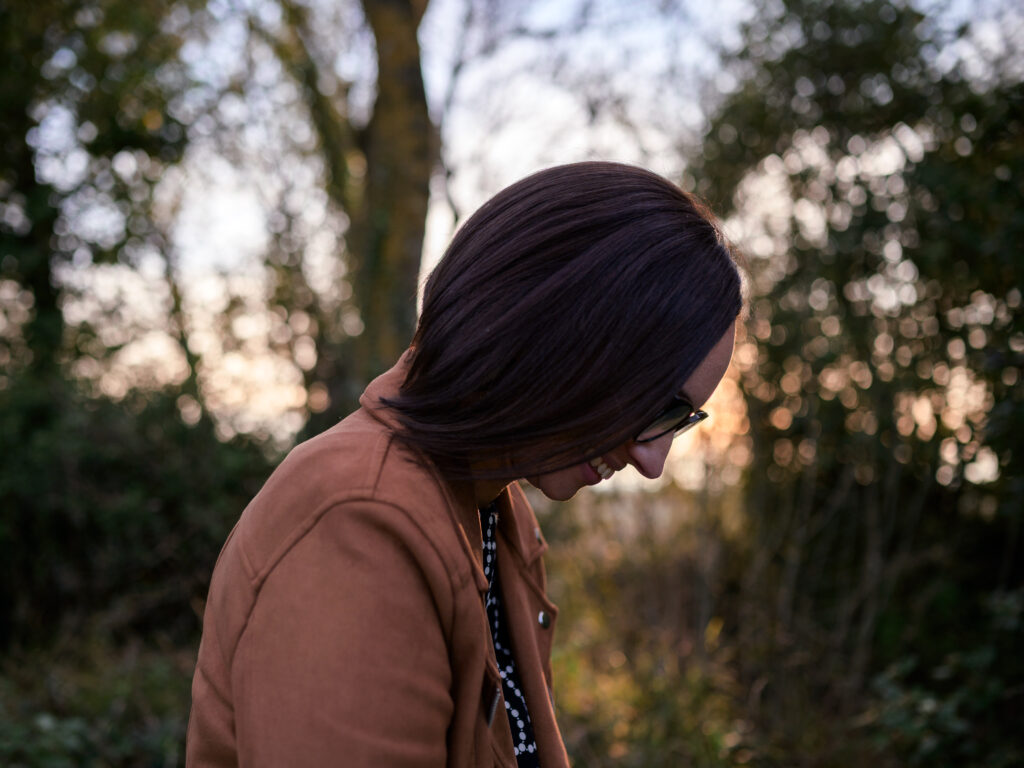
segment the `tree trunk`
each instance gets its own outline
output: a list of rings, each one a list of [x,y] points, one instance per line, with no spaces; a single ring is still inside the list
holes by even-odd
[[[351,225],[347,238],[348,274],[363,328],[358,335],[335,342],[323,328],[318,344],[318,361],[311,378],[325,385],[330,401],[325,411],[312,414],[303,433],[308,436],[327,428],[357,406],[357,397],[371,379],[391,366],[410,343],[416,324],[416,299],[431,176],[439,158],[439,141],[428,112],[420,64],[420,51],[417,32],[427,1],[383,0],[363,3],[365,13],[376,40],[378,65],[377,96],[372,118],[360,137],[366,165],[362,194],[336,201],[349,214]],[[328,188],[335,197],[346,185],[334,184]],[[330,167],[339,159],[327,158]]]
[[[429,193],[429,181],[438,159],[438,141],[428,113],[421,71],[417,30],[427,2],[397,1],[386,2],[364,2],[365,11],[377,42],[378,70],[378,95],[365,140],[367,167],[365,197],[353,230],[352,279],[365,330],[354,342],[356,373],[367,380],[389,367],[407,347],[415,330],[417,289]]]

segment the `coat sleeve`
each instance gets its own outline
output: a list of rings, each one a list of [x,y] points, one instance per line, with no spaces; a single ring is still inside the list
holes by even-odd
[[[452,588],[438,553],[406,513],[387,505],[373,502],[349,502],[330,511],[275,564],[262,584],[247,625],[237,645],[231,671],[239,765],[246,767],[343,765],[408,768],[446,764],[446,733],[452,716],[451,669],[444,629]]]

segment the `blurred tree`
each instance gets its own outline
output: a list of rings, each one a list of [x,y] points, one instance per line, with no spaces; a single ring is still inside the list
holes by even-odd
[[[190,18],[188,3],[104,2],[5,3],[1,8],[0,85],[0,306],[0,451],[4,456],[4,471],[0,480],[0,546],[4,576],[0,591],[0,643],[8,640],[21,619],[38,631],[41,617],[55,617],[96,584],[92,579],[96,542],[87,531],[104,529],[101,516],[112,513],[101,498],[80,495],[75,480],[93,458],[91,434],[73,431],[94,422],[67,375],[75,359],[108,357],[118,346],[116,339],[100,339],[87,322],[66,332],[64,275],[69,268],[116,262],[135,267],[148,258],[168,253],[165,233],[151,215],[154,186],[166,168],[181,159],[185,144],[185,127],[171,114],[170,98],[184,87],[184,76],[175,56]],[[190,363],[194,362],[185,343],[179,300],[168,305],[169,320]],[[171,296],[178,296],[168,261],[163,262]],[[195,384],[193,364],[184,390]]]
[[[306,431],[316,432],[350,410],[366,382],[393,362],[409,342],[415,325],[417,284],[430,180],[438,159],[438,140],[426,108],[417,31],[427,1],[367,5],[284,2],[247,7],[191,2],[150,9],[113,0],[32,6],[13,4],[3,8],[8,72],[25,76],[5,77],[2,194],[3,309],[6,320],[0,336],[4,361],[56,373],[61,349],[67,345],[66,363],[81,355],[102,361],[133,340],[131,308],[105,306],[75,313],[74,333],[67,333],[65,308],[90,264],[113,262],[144,270],[156,262],[165,273],[170,329],[188,366],[187,392],[203,408],[210,371],[199,357],[204,344],[189,343],[191,292],[178,265],[170,233],[181,201],[167,166],[184,158],[187,146],[209,147],[214,133],[223,155],[253,167],[252,187],[277,189],[263,195],[270,238],[264,257],[271,277],[266,298],[276,316],[276,349],[302,371],[314,419]],[[235,344],[231,321],[255,310],[252,301],[240,296],[219,321],[226,346]],[[312,264],[329,247],[332,280],[311,285]],[[234,47],[252,66],[235,70],[215,64]],[[314,196],[325,193],[330,218],[309,222],[308,209],[322,208]],[[255,124],[265,129],[262,140],[253,138]],[[354,54],[345,49],[344,40],[356,42]],[[237,46],[239,28],[249,39]],[[325,247],[327,231],[338,239]]]
[[[737,623],[746,680],[766,682],[763,713],[782,729],[812,693],[773,679],[770,670],[781,662],[804,671],[825,703],[842,713],[862,704],[866,678],[912,652],[925,679],[950,654],[988,645],[984,597],[1021,589],[1022,450],[1024,335],[1019,242],[1024,235],[1024,112],[1020,15],[1007,5],[950,30],[943,19],[902,1],[767,2],[742,29],[742,43],[724,57],[736,87],[720,97],[702,145],[689,166],[687,183],[731,217],[730,229],[750,258],[751,312],[748,337],[738,348],[754,458],[748,474],[748,514],[751,530]],[[972,711],[960,748],[946,751],[950,766],[966,756],[978,766],[1017,731],[1012,712],[1021,713],[1024,669],[1008,655],[999,660],[1005,685],[983,713]],[[928,756],[944,754],[946,733],[938,735]],[[924,729],[906,752],[921,748]]]
[[[276,272],[274,301],[286,314],[297,309],[313,316],[315,363],[303,363],[305,385],[310,394],[310,416],[304,434],[316,434],[352,410],[367,381],[391,365],[411,341],[416,321],[416,299],[430,182],[439,159],[438,136],[429,116],[420,65],[418,29],[427,5],[426,0],[391,3],[362,3],[362,13],[350,2],[343,21],[327,22],[335,8],[284,1],[280,3],[281,19],[268,23],[259,15],[249,19],[255,42],[268,44],[296,89],[295,107],[307,115],[318,141],[310,148],[297,141],[293,149],[304,155],[316,154],[330,204],[344,216],[345,238],[335,257],[344,255],[335,284],[319,292],[311,290],[301,268],[304,256],[296,253],[291,267]],[[348,24],[347,36],[371,36],[376,67],[375,97],[369,107],[359,104],[360,94],[351,81],[338,74],[337,25]],[[294,231],[282,226],[273,246],[281,251],[294,250]]]
[[[133,264],[152,251],[166,251],[164,233],[154,225],[149,209],[153,187],[166,166],[182,158],[186,132],[169,108],[170,98],[183,88],[183,74],[175,56],[189,17],[189,4],[139,3],[120,0],[56,2],[4,4],[0,11],[0,32],[3,36],[0,139],[0,280],[5,280],[2,310],[5,321],[0,329],[0,360],[11,370],[24,367],[42,382],[59,377],[66,342],[88,344],[84,339],[66,340],[59,273],[63,267],[119,260]]]

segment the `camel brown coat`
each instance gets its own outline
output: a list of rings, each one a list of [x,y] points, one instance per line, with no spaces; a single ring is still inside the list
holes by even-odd
[[[361,408],[330,430],[294,448],[243,513],[222,550],[212,578],[193,687],[186,762],[192,768],[338,766],[366,767],[516,766],[484,604],[487,585],[482,566],[482,542],[478,510],[470,487],[448,484],[433,467],[394,439],[394,413],[380,405],[378,398],[396,393],[404,374],[403,362],[370,384],[360,400]],[[543,768],[569,765],[552,709],[550,655],[556,608],[546,597],[542,555],[546,548],[532,510],[515,482],[499,497],[498,566],[513,646]]]

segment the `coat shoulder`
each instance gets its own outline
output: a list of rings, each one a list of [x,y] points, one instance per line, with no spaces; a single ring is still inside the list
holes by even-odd
[[[310,533],[329,531],[338,536],[357,535],[356,527],[367,524],[365,515],[348,515],[349,509],[379,508],[396,535],[429,544],[448,557],[459,544],[450,508],[453,502],[436,472],[401,443],[391,431],[360,409],[331,429],[297,446],[289,453],[241,515],[234,537],[244,556],[248,576],[256,588],[288,551]]]

